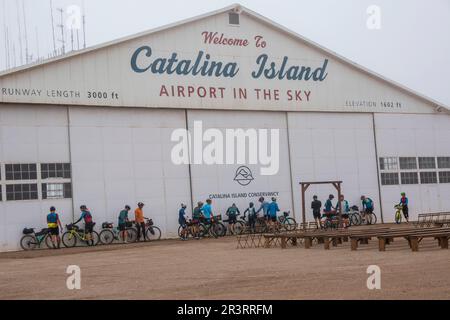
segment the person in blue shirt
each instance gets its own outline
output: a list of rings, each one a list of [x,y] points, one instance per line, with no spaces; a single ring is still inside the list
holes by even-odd
[[[59,216],[56,212],[56,208],[54,206],[50,207],[50,212],[47,216],[47,224],[50,233],[53,246],[54,249],[60,249],[60,238],[59,233],[60,229],[63,230]]]
[[[333,206],[332,201],[334,199],[334,195],[332,194],[330,194],[324,205],[324,212],[328,214],[331,213],[332,213],[337,209]]]
[[[281,211],[280,210],[277,203],[276,202],[276,198],[274,197],[272,197],[272,202],[269,204],[268,209],[269,222],[270,224],[274,224],[277,220],[277,212]]]
[[[120,211],[118,218],[118,229],[122,239],[123,243],[127,243],[127,241],[128,233],[126,229],[126,225],[129,220],[128,218],[128,214],[130,210],[131,209],[129,205],[125,205],[124,209]]]
[[[212,201],[211,199],[207,199],[201,210],[206,224],[208,224],[210,223],[212,218],[213,218],[212,206],[211,205]]]
[[[401,194],[401,198],[399,204],[400,205],[402,205],[402,211],[407,223],[409,223],[409,214],[408,203],[408,199],[406,196],[405,192],[402,192]]]
[[[269,203],[268,202],[264,200],[264,197],[260,197],[258,200],[261,204],[259,209],[256,212],[257,215],[261,210],[263,211],[263,215],[266,220],[268,220],[269,217],[268,214]]]
[[[362,206],[362,218],[365,219],[365,215],[368,213],[373,213],[374,209],[374,205],[372,199],[369,198],[363,195],[361,196]]]
[[[87,244],[92,246],[95,244],[93,239],[92,238],[92,234],[95,223],[93,221],[92,215],[85,205],[81,205],[80,208],[81,212],[81,216],[80,217],[74,224],[75,225],[82,220],[84,220],[85,227],[86,241]]]
[[[188,229],[186,223],[186,213],[185,211],[187,206],[186,205],[182,203],[178,215],[178,220],[179,224],[182,229],[180,233],[180,236],[181,240],[188,240]]]

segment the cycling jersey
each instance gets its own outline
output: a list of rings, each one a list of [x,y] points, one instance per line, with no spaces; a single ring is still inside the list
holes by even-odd
[[[342,203],[342,212],[344,213],[349,212],[349,205],[347,200],[343,200],[341,201]],[[336,207],[336,211],[339,207],[340,203],[338,202]]]
[[[48,228],[54,228],[58,227],[58,225],[57,223],[59,218],[57,213],[49,213],[47,216],[47,222]]]
[[[211,205],[207,204],[204,204],[201,210],[202,210],[203,214],[206,219],[210,219],[212,214],[212,209]]]
[[[201,216],[201,214],[202,212],[200,207],[195,207],[193,211],[193,216],[192,216],[194,220],[199,220]]]
[[[280,211],[280,210],[277,203],[276,202],[272,202],[269,204],[268,211],[268,215],[273,218],[274,217],[276,217],[278,211]]]
[[[369,198],[364,198],[366,199],[362,201],[362,206],[364,210],[364,208],[369,209],[373,209],[373,201]]]
[[[399,204],[404,205],[408,205],[408,198],[406,197],[402,197],[400,200]]]
[[[228,208],[227,211],[228,215],[231,216],[235,217],[238,213],[240,213],[238,208],[236,206],[232,206]]]
[[[124,224],[125,224],[125,223],[128,218],[128,211],[126,210],[122,210],[119,215],[118,219],[118,223],[119,225]]]
[[[324,206],[324,210],[325,212],[329,212],[332,210],[333,204],[332,206],[332,201],[329,199],[327,199]]]
[[[269,203],[265,201],[264,200],[261,204],[260,208],[255,212],[258,213],[262,210],[263,210],[264,217],[265,216],[269,215],[268,214]]]

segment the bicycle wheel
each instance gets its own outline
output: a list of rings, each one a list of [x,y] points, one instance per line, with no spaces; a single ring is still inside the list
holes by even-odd
[[[219,237],[222,237],[226,235],[227,228],[220,222],[215,222],[211,227],[211,229],[213,229],[215,234]]]
[[[108,229],[104,229],[100,232],[99,236],[100,242],[105,245],[112,244],[114,240],[114,233],[112,230]]]
[[[207,230],[209,236],[211,237],[218,238],[219,236],[215,231],[213,226],[212,225],[208,225],[210,226],[206,227],[206,231]]]
[[[355,213],[353,214],[352,214],[350,219],[351,221],[351,225],[361,225],[362,220],[360,215],[359,213]]]
[[[50,234],[47,234],[45,237],[45,238],[43,242],[45,243],[46,247],[50,249],[53,248],[53,243],[52,238]],[[56,244],[55,244],[56,246],[58,245]]]
[[[93,241],[93,246],[99,245],[97,244],[100,242],[100,238],[98,233],[96,231],[92,231],[91,236],[93,238],[91,238]]]
[[[160,240],[161,236],[161,231],[158,227],[154,226],[150,226],[147,230],[146,232],[146,236],[148,240]]]
[[[400,211],[397,211],[395,214],[395,223],[399,224],[401,223],[401,219],[402,219]]]
[[[296,226],[296,222],[295,219],[288,217],[283,221],[282,225],[286,231],[291,231],[295,230]]]
[[[128,228],[126,229],[127,235],[127,241],[130,242],[136,242],[137,238],[137,232],[135,228]],[[123,240],[122,238],[121,240]]]
[[[65,232],[62,236],[62,241],[65,247],[69,248],[70,247],[75,247],[77,242],[77,237],[73,234],[70,232]]]
[[[245,223],[241,221],[237,221],[234,226],[234,233],[235,235],[239,235],[243,233],[245,229]]]
[[[35,249],[37,245],[37,241],[35,237],[32,235],[25,235],[21,238],[20,242],[20,246],[21,246],[23,250],[31,250]]]
[[[203,237],[205,237],[207,230],[206,226],[204,224],[200,223],[198,226],[198,236],[202,238]]]
[[[370,216],[370,224],[376,224],[377,222],[377,215],[376,217],[375,213],[371,213]]]

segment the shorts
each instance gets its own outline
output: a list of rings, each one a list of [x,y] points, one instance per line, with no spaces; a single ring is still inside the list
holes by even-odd
[[[313,215],[314,219],[320,219],[321,217],[320,211],[313,211]]]
[[[89,223],[85,223],[85,233],[92,233],[93,231],[94,224],[91,222]]]
[[[192,224],[196,224],[196,225],[200,223],[199,219],[197,218],[193,218],[192,220]]]
[[[210,224],[211,223],[211,219],[209,218],[204,218],[204,219],[203,223],[206,224]]]
[[[342,218],[347,219],[349,218],[349,214],[345,213],[346,214],[342,214]]]
[[[375,208],[366,208],[365,211],[365,213],[373,213],[374,209]]]
[[[59,236],[59,227],[55,227],[57,228],[48,228],[50,234],[52,235]]]
[[[409,212],[408,207],[407,205],[403,205],[403,208],[402,209],[404,217],[407,218],[409,217]]]
[[[178,221],[179,225],[183,228],[186,228],[186,220],[184,219],[179,219]]]
[[[228,221],[229,224],[235,224],[237,221],[237,217],[234,215],[230,215]]]
[[[118,230],[121,231],[125,231],[126,229],[126,223],[120,223],[118,226]]]

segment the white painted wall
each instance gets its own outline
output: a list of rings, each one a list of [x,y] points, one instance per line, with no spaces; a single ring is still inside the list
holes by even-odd
[[[188,117],[189,128],[192,129],[194,120],[202,120],[205,128],[218,128],[225,135],[225,128],[279,129],[280,137],[280,166],[278,174],[272,176],[260,174],[259,165],[247,165],[252,171],[254,180],[248,186],[242,186],[233,180],[239,164],[231,165],[191,165],[192,184],[194,203],[200,200],[204,202],[210,194],[221,193],[239,193],[268,192],[279,191],[277,201],[281,211],[292,210],[292,202],[290,180],[286,125],[286,116],[284,112],[216,111],[194,111],[188,110]],[[234,202],[243,212],[250,202],[254,202],[256,207],[259,208],[258,197],[237,197],[239,198],[219,199],[213,199],[213,208],[224,216],[227,208]],[[264,198],[270,202],[270,196]]]
[[[289,139],[290,137],[292,175],[294,195],[294,205],[296,209],[297,216],[301,218],[301,192],[300,181],[318,181],[343,180],[342,191],[350,205],[354,204],[361,206],[360,196],[363,194],[371,198],[375,204],[375,212],[380,220],[377,173],[376,167],[372,118],[371,114],[318,113],[288,113]],[[337,190],[331,185],[311,185],[306,192],[306,218],[308,222],[313,220],[310,204],[315,193],[323,204],[330,193],[335,195],[334,205],[337,201]]]
[[[379,157],[427,157],[450,156],[450,117],[443,115],[393,115],[375,114],[375,122],[377,139],[378,153]],[[416,219],[419,213],[446,211],[450,210],[450,183],[439,184],[426,184],[382,186],[381,188],[384,212],[391,222],[393,220],[394,212],[393,205],[399,202],[401,191],[405,192],[409,199],[409,209],[411,219]]]
[[[190,204],[189,178],[187,165],[175,166],[170,160],[170,152],[172,145],[169,138],[174,128],[185,128],[185,113],[181,110],[163,110],[92,108],[78,108],[70,108],[71,151],[73,176],[74,200],[76,209],[84,203],[91,209],[95,221],[99,224],[105,221],[117,223],[118,212],[127,204],[132,207],[130,217],[134,219],[134,212],[137,202],[145,202],[144,215],[153,219],[155,224],[161,228],[164,237],[176,236],[178,226],[178,209],[181,202]],[[79,217],[78,211],[75,218]]]
[[[72,208],[71,199],[6,201],[6,188],[5,173],[3,163],[34,163],[57,162],[70,162],[69,156],[66,108],[45,106],[13,105],[1,105],[0,110],[0,162],[2,166],[2,201],[0,205],[0,251],[19,249],[19,242],[24,227],[34,227],[38,230],[46,226],[46,216],[51,205],[55,206],[60,214],[61,220],[65,222],[70,221],[72,216]],[[24,179],[23,183],[28,183]]]

